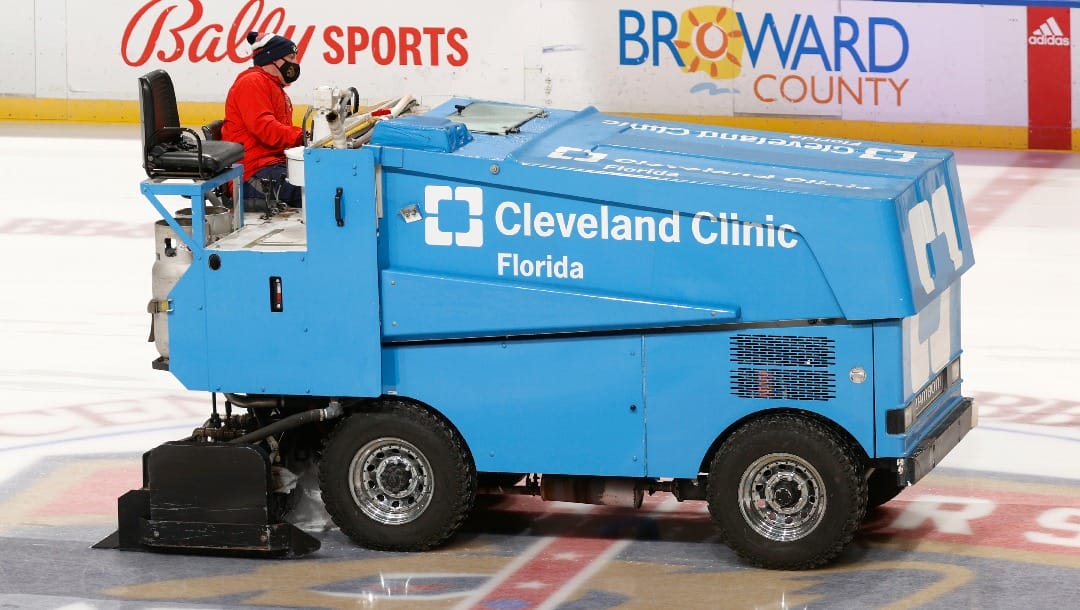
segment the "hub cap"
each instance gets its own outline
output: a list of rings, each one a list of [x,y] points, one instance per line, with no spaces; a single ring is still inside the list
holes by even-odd
[[[824,517],[826,508],[826,496],[822,477],[810,463],[795,455],[777,453],[763,456],[748,467],[741,478],[739,488],[739,506],[745,520],[755,532],[773,541],[793,541],[804,537],[814,530]]]
[[[363,513],[379,523],[397,525],[411,522],[423,514],[430,503],[434,492],[434,482],[428,460],[415,446],[400,439],[392,438],[379,438],[368,443],[356,453],[350,466],[349,474],[353,499]]]

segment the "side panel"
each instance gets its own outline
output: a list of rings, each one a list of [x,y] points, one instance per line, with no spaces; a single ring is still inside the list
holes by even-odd
[[[777,409],[798,409],[820,414],[846,429],[872,456],[874,436],[872,329],[870,325],[831,326],[746,329],[727,331],[647,335],[645,341],[648,474],[653,477],[697,477],[701,461],[711,444],[733,423],[752,413]],[[858,365],[867,372],[866,382],[854,384],[848,373]]]
[[[513,335],[538,329],[531,321],[501,315],[503,310],[486,308],[488,294],[478,290],[457,291],[461,281],[490,283],[500,288],[502,303],[523,312],[538,306],[537,292],[508,290],[514,287],[590,297],[595,307],[645,301],[665,304],[667,312],[628,320],[628,327],[639,328],[726,320],[711,311],[735,312],[741,322],[842,316],[809,242],[787,220],[801,202],[777,193],[730,191],[719,197],[715,189],[693,184],[670,184],[645,206],[627,205],[619,199],[637,197],[649,187],[647,180],[613,182],[609,200],[586,200],[515,189],[506,185],[468,183],[436,176],[384,170],[384,272],[413,274],[410,282],[423,281],[422,291],[434,300],[455,303],[450,316],[431,317],[410,286],[383,287],[384,318],[398,321],[384,331],[388,340],[448,337],[447,328],[466,338],[494,330]],[[424,171],[456,176],[489,172],[488,165],[458,163],[456,169],[430,157]],[[564,329],[595,329],[593,318],[568,312]],[[508,163],[492,180],[508,180],[515,168]],[[534,181],[541,170],[528,169]]]
[[[887,411],[906,406],[943,371],[949,363],[961,355],[961,284],[958,279],[915,315],[901,320],[879,323],[875,332],[876,358],[880,367],[888,367],[888,373],[881,376],[878,383],[878,401],[877,410],[880,424],[878,432],[877,457],[907,457],[935,429],[939,422],[948,419],[958,409],[963,408],[960,379],[942,389],[941,395],[922,411],[903,434],[889,434],[885,424]]]
[[[471,450],[479,471],[533,472],[643,477],[645,472],[641,337],[570,337],[542,340],[399,345],[386,348],[384,362],[385,390],[421,400],[444,414],[460,430]]]
[[[310,150],[306,162],[306,250],[247,245],[203,251],[172,293],[175,311],[170,319],[172,370],[187,388],[227,392],[368,396],[377,396],[381,390],[379,321],[373,159],[369,151]],[[271,311],[271,278],[281,278],[282,311]],[[344,224],[338,227],[335,212],[336,188],[342,188],[341,207]],[[219,257],[220,266],[214,271],[207,262],[210,255]]]
[[[949,157],[947,164],[926,173],[917,180],[915,201],[899,201],[900,226],[903,232],[904,250],[915,312],[922,311],[926,306],[946,292],[975,261],[954,159]]]
[[[961,306],[961,292],[960,283],[956,282],[914,316],[903,319],[901,325],[903,362],[904,398],[910,397],[960,353],[961,347],[960,326]]]

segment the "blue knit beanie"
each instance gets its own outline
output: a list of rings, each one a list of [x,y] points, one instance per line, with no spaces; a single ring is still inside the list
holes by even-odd
[[[268,33],[250,32],[246,37],[254,52],[253,61],[255,66],[263,66],[291,54],[297,53],[297,46],[292,40],[276,34]]]

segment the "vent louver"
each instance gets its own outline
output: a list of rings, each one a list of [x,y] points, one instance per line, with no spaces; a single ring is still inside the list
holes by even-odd
[[[835,373],[832,368],[835,364],[835,341],[824,337],[782,336],[776,335],[735,335],[730,339],[731,371],[731,393],[739,398],[809,401],[827,401],[835,398],[836,384]]]

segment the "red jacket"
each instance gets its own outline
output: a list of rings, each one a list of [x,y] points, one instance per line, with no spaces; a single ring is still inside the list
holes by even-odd
[[[227,95],[225,106],[225,116],[222,128],[222,139],[243,144],[245,152],[243,159],[245,180],[249,179],[256,171],[271,165],[285,163],[284,149],[302,144],[302,129],[292,124],[293,107],[290,99],[277,77],[268,73],[259,67],[251,67],[238,75]]]

